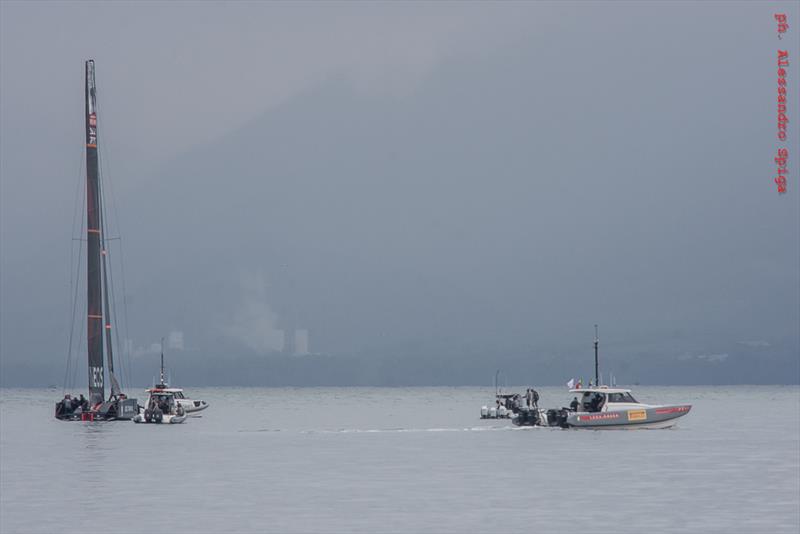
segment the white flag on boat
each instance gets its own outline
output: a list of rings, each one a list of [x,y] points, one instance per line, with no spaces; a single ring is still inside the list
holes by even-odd
[[[568,388],[573,389],[575,385],[575,379],[573,378],[571,378],[566,384]]]

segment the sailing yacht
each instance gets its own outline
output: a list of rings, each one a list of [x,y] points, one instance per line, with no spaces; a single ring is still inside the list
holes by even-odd
[[[130,420],[138,413],[137,399],[127,398],[122,391],[114,370],[112,343],[112,330],[109,294],[109,283],[105,228],[106,220],[103,208],[99,168],[95,72],[94,60],[86,60],[85,65],[85,134],[86,170],[87,311],[88,398],[72,399],[67,395],[56,404],[55,417],[61,420],[79,420],[88,421],[121,419]],[[106,362],[110,391],[109,397],[105,397]]]

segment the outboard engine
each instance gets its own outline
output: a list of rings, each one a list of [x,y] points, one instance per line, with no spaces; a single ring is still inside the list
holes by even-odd
[[[564,428],[568,426],[566,422],[569,412],[567,409],[563,408],[561,409],[549,409],[547,412],[547,422],[548,426],[558,426]]]
[[[567,428],[569,425],[567,424],[567,420],[569,413],[570,412],[566,409],[563,408],[559,411],[558,416],[558,425],[563,428]]]
[[[497,416],[500,418],[506,418],[507,416],[507,412],[508,412],[505,406],[501,405],[498,409],[497,412]]]
[[[555,409],[548,409],[546,413],[548,426],[556,426],[557,410]]]
[[[489,410],[487,406],[482,406],[481,409],[481,418],[486,419],[484,418],[488,418],[489,414]]]
[[[497,408],[495,407],[491,407],[489,410],[489,417],[492,418],[496,418],[497,416]]]
[[[536,426],[540,424],[539,414],[537,410],[525,407],[520,411],[518,412],[516,416],[512,422],[518,426]]]

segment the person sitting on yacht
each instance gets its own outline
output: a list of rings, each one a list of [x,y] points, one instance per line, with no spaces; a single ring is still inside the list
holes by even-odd
[[[64,415],[72,413],[72,403],[70,395],[66,394],[63,400],[58,403],[57,408],[58,413]]]

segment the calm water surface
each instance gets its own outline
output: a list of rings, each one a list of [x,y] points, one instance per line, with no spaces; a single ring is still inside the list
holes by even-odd
[[[181,426],[136,425],[130,422],[93,423],[59,422],[52,418],[53,404],[61,391],[0,389],[0,532],[230,532],[573,532],[602,529],[617,534],[651,532],[714,532],[793,533],[800,532],[800,387],[639,387],[633,393],[640,401],[656,403],[689,402],[695,406],[674,430],[568,431],[557,429],[515,429],[507,421],[480,421],[479,406],[493,401],[490,388],[233,388],[188,388],[187,394],[210,401],[211,408]],[[541,404],[552,408],[572,400],[564,388],[541,388]]]

